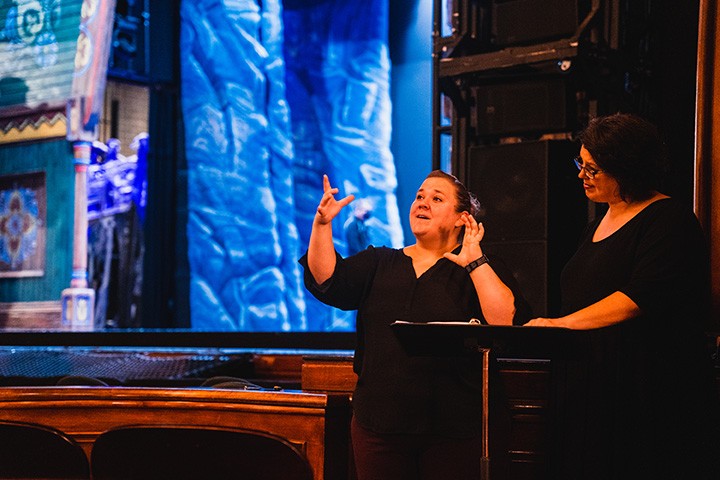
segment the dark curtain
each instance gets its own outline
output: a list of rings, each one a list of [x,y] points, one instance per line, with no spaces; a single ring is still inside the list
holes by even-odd
[[[150,32],[150,56],[153,60],[150,65],[150,101],[147,205],[145,227],[145,245],[143,294],[141,326],[150,328],[189,327],[189,316],[186,244],[184,233],[187,200],[186,195],[187,187],[183,179],[187,170],[182,149],[182,118],[180,110],[179,73],[178,65],[179,37],[179,3],[171,0],[154,0],[149,4],[150,18],[160,20],[153,22]]]

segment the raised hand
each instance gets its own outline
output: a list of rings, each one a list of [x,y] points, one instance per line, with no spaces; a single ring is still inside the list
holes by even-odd
[[[462,214],[461,219],[465,227],[462,247],[459,254],[445,253],[444,257],[463,267],[482,256],[483,254],[480,244],[485,232],[482,223],[478,223],[473,216],[466,212]]]
[[[342,209],[354,199],[354,195],[349,195],[338,201],[334,197],[340,190],[331,186],[327,175],[323,175],[323,195],[317,209],[310,236],[308,248],[308,267],[316,282],[321,285],[333,274],[336,263],[336,257],[332,234],[332,221]]]
[[[349,195],[340,200],[336,200],[334,195],[338,193],[339,189],[331,186],[327,175],[323,175],[323,188],[324,192],[317,209],[316,220],[319,223],[324,225],[330,223],[344,207],[354,200],[354,195]]]

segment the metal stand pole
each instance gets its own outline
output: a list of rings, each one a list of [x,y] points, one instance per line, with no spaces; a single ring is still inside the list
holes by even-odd
[[[482,398],[483,400],[481,426],[482,436],[481,469],[481,480],[490,480],[489,433],[489,397],[490,349],[484,348],[477,348],[482,355]]]

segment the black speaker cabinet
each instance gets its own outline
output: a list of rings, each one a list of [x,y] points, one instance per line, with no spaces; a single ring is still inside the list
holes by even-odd
[[[117,2],[116,7],[108,69],[111,76],[133,80],[146,80],[149,74],[148,55],[149,41],[149,18],[146,0],[140,0],[130,1],[124,0]]]
[[[510,80],[500,83],[487,83],[470,86],[471,106],[470,125],[476,135],[484,137],[489,136],[503,136],[568,131],[574,130],[577,122],[577,99],[573,81],[569,75],[541,76]]]
[[[545,316],[549,314],[551,302],[554,308],[558,307],[557,297],[550,301],[550,271],[548,248],[548,242],[544,240],[529,241],[482,242],[483,251],[490,259],[491,263],[499,258],[512,273],[536,316]],[[553,294],[557,296],[557,289]]]
[[[493,0],[491,14],[493,43],[498,47],[504,47],[514,45],[542,43],[544,41],[562,38],[569,38],[574,34],[578,26],[578,0]]]
[[[468,154],[466,182],[469,189],[477,195],[482,205],[481,220],[486,229],[482,245],[489,256],[498,255],[514,273],[536,315],[557,314],[560,305],[559,290],[559,272],[575,250],[579,236],[588,220],[588,204],[577,169],[572,160],[578,154],[579,146],[573,142],[564,140],[547,140],[492,146],[471,147]]]

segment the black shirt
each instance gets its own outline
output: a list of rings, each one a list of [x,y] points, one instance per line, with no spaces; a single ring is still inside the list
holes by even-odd
[[[305,268],[305,284],[309,291],[322,302],[346,310],[357,309],[357,345],[354,362],[358,380],[353,399],[354,416],[364,427],[379,433],[433,433],[456,437],[466,437],[480,434],[481,396],[481,369],[476,359],[463,357],[411,357],[406,354],[389,326],[396,320],[419,322],[440,321],[468,321],[474,317],[484,322],[475,289],[468,273],[460,266],[444,258],[417,278],[410,258],[398,249],[370,247],[355,255],[344,259],[338,255],[336,267],[332,277],[322,285],[317,285],[308,269],[306,255],[300,261]],[[516,308],[515,323],[524,323],[532,316],[512,276],[499,261],[489,261],[502,281],[514,291]]]
[[[600,219],[588,226],[577,250],[562,272],[562,311],[566,315],[588,306],[617,291],[624,293],[641,308],[641,316],[610,327],[589,331],[582,383],[576,384],[571,406],[583,421],[568,422],[573,428],[563,436],[569,469],[565,478],[603,479],[614,478],[704,478],[699,472],[708,457],[713,434],[708,427],[718,407],[711,388],[709,354],[704,345],[704,327],[709,315],[709,261],[703,233],[694,214],[674,199],[662,199],[652,203],[610,236],[598,242],[591,241]]]

